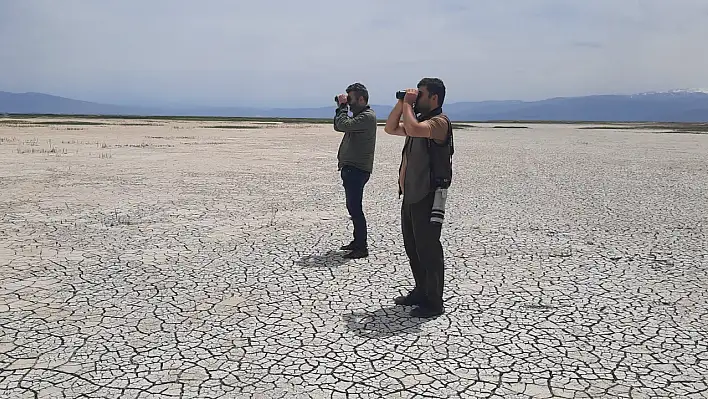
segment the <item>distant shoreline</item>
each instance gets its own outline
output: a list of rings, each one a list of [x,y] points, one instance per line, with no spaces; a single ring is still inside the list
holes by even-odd
[[[11,118],[60,118],[83,119],[141,119],[187,121],[228,121],[274,123],[308,123],[312,124],[333,123],[333,118],[273,117],[262,117],[210,116],[166,115],[151,115],[87,114],[30,114],[6,113],[0,115],[0,120]],[[494,123],[515,124],[577,124],[630,125],[634,126],[640,124],[649,127],[657,125],[675,125],[708,126],[708,122],[664,122],[631,120],[623,121],[581,120],[510,120],[501,119],[497,120],[452,120],[456,123],[467,124],[477,123],[490,124]],[[378,118],[378,123],[385,123],[386,118]]]
[[[108,125],[94,120],[143,120],[166,121],[213,122],[251,122],[249,126],[239,125],[231,126],[227,125],[205,126],[205,128],[235,128],[244,129],[265,128],[285,124],[331,124],[333,119],[317,118],[254,117],[181,116],[149,115],[126,115],[64,114],[0,114],[0,125],[34,126],[97,126]],[[457,129],[477,128],[516,129],[526,129],[530,125],[591,125],[577,127],[583,130],[633,130],[638,129],[663,130],[667,133],[683,133],[708,134],[708,123],[700,122],[674,122],[628,121],[624,122],[610,121],[574,121],[552,120],[501,120],[459,121],[453,120],[453,127]],[[141,126],[147,124],[131,122],[119,125]],[[378,125],[383,126],[386,119],[378,119]],[[52,119],[48,121],[32,121],[32,119]]]

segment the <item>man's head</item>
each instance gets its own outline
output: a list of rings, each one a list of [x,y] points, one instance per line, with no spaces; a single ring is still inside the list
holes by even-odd
[[[368,104],[369,96],[367,88],[362,84],[357,82],[352,84],[347,87],[346,92],[349,98],[348,102],[353,112],[356,112],[356,110],[362,109]]]
[[[443,106],[446,90],[445,85],[441,79],[437,78],[422,78],[417,86],[419,93],[415,108],[417,112],[426,113]]]

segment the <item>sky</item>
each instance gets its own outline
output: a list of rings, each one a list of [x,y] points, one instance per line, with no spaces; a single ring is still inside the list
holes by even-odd
[[[289,107],[326,106],[353,81],[367,85],[373,104],[394,104],[394,91],[415,86],[422,77],[440,77],[447,87],[446,102],[518,99],[533,100],[561,96],[626,93],[687,88],[708,88],[708,0],[362,0],[356,1],[288,0],[149,0],[98,1],[94,0],[0,0],[0,91],[46,93],[90,101],[130,105],[280,106]]]

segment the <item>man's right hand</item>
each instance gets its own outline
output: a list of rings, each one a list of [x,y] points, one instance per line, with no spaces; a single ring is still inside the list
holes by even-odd
[[[347,94],[342,94],[338,95],[338,101],[339,105],[347,104]]]
[[[418,90],[416,89],[407,89],[403,101],[411,105],[413,105],[417,99],[418,94]]]

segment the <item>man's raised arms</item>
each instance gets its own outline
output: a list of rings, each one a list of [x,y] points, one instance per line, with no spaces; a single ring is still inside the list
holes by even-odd
[[[400,136],[406,136],[406,131],[400,121],[403,109],[403,101],[399,100],[394,107],[388,116],[384,130],[388,134]]]

